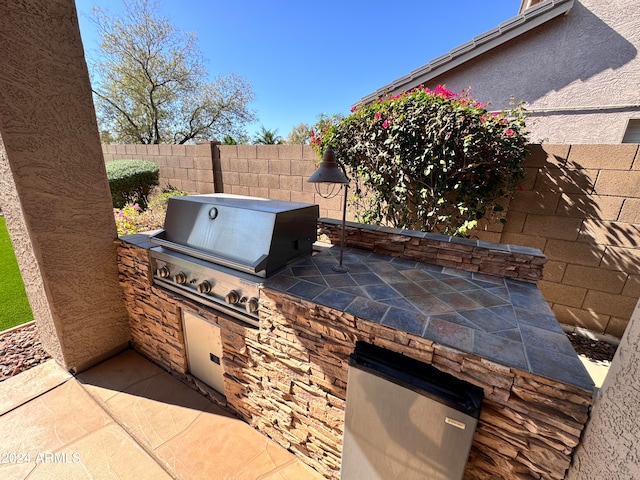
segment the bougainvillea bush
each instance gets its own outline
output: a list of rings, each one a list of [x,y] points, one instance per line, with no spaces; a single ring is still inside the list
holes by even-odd
[[[423,87],[352,109],[351,115],[336,124],[324,124],[313,133],[311,144],[320,156],[330,145],[356,184],[351,200],[358,221],[417,230],[439,232],[450,235],[468,235],[470,230],[477,228],[479,220],[494,217],[503,220],[504,203],[517,187],[524,174],[523,162],[526,152],[525,112],[521,104],[500,112],[489,112],[486,105],[472,99],[469,92],[455,93],[439,85],[433,90]]]

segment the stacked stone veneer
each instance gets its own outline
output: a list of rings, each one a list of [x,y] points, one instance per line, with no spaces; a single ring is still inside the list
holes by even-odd
[[[240,381],[241,389],[227,392],[229,403],[259,429],[304,458],[320,472],[331,478],[338,478],[347,376],[347,360],[357,340],[363,340],[410,356],[483,388],[486,396],[465,475],[469,479],[512,479],[535,478],[563,479],[587,418],[591,397],[590,392],[539,377],[434,343],[428,340],[280,293],[264,290],[262,297],[262,326],[256,339],[246,339],[241,351],[231,350],[232,362],[227,374]]]
[[[440,345],[425,339],[282,293],[264,288],[260,300],[260,328],[253,328],[187,301],[182,297],[152,285],[147,248],[120,241],[119,252],[121,280],[129,312],[134,346],[146,356],[180,377],[187,377],[187,366],[180,312],[183,307],[221,326],[226,405],[257,429],[293,452],[327,478],[339,478],[349,355],[359,339],[408,355],[482,387],[486,393],[465,476],[466,479],[563,479],[587,418],[592,392],[537,376]]]
[[[124,242],[118,241],[118,263],[120,278],[120,284],[124,292],[125,302],[128,311],[133,345],[138,351],[173,373],[184,375],[187,371],[187,363],[184,336],[179,305],[175,297],[168,292],[153,286],[148,249]]]
[[[543,268],[547,258],[537,249],[512,245],[507,245],[421,232],[347,222],[345,226],[345,245],[378,253],[437,265],[535,283],[542,278]],[[336,220],[324,218],[319,221],[318,232],[320,236],[324,235],[334,244],[340,244],[342,224]]]

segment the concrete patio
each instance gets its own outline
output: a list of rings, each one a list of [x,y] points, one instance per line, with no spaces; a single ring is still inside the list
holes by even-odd
[[[2,434],[0,468],[0,479],[65,479],[183,479],[310,480],[323,478],[293,455],[243,422],[237,419],[132,350],[129,350],[75,377],[66,372],[52,360],[0,383],[0,430]]]

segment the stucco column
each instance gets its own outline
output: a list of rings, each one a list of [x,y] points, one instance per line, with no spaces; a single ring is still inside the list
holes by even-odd
[[[568,480],[640,479],[640,319],[640,300],[636,307],[613,360],[608,374],[593,408],[591,418],[586,428],[581,442],[574,456],[574,461],[567,477]]]
[[[116,233],[108,187],[74,1],[70,0],[12,0],[0,3],[0,204],[3,210],[44,347],[63,367],[80,371],[124,347],[130,336],[126,314],[118,281],[114,241]]]

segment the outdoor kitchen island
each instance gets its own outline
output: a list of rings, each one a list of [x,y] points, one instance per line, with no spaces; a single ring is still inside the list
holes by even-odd
[[[587,418],[595,387],[534,283],[541,275],[544,256],[531,249],[349,223],[347,234],[347,246],[343,262],[351,271],[337,274],[330,267],[337,262],[338,247],[325,248],[266,279],[261,289],[258,328],[219,314],[152,284],[149,273],[148,246],[143,237],[122,241],[119,248],[121,279],[129,309],[134,347],[178,376],[188,377],[180,311],[191,311],[221,327],[225,404],[256,428],[290,450],[328,478],[339,478],[349,357],[357,341],[364,341],[412,357],[484,389],[484,400],[464,478],[563,479]],[[338,222],[321,219],[320,232],[337,239]]]

